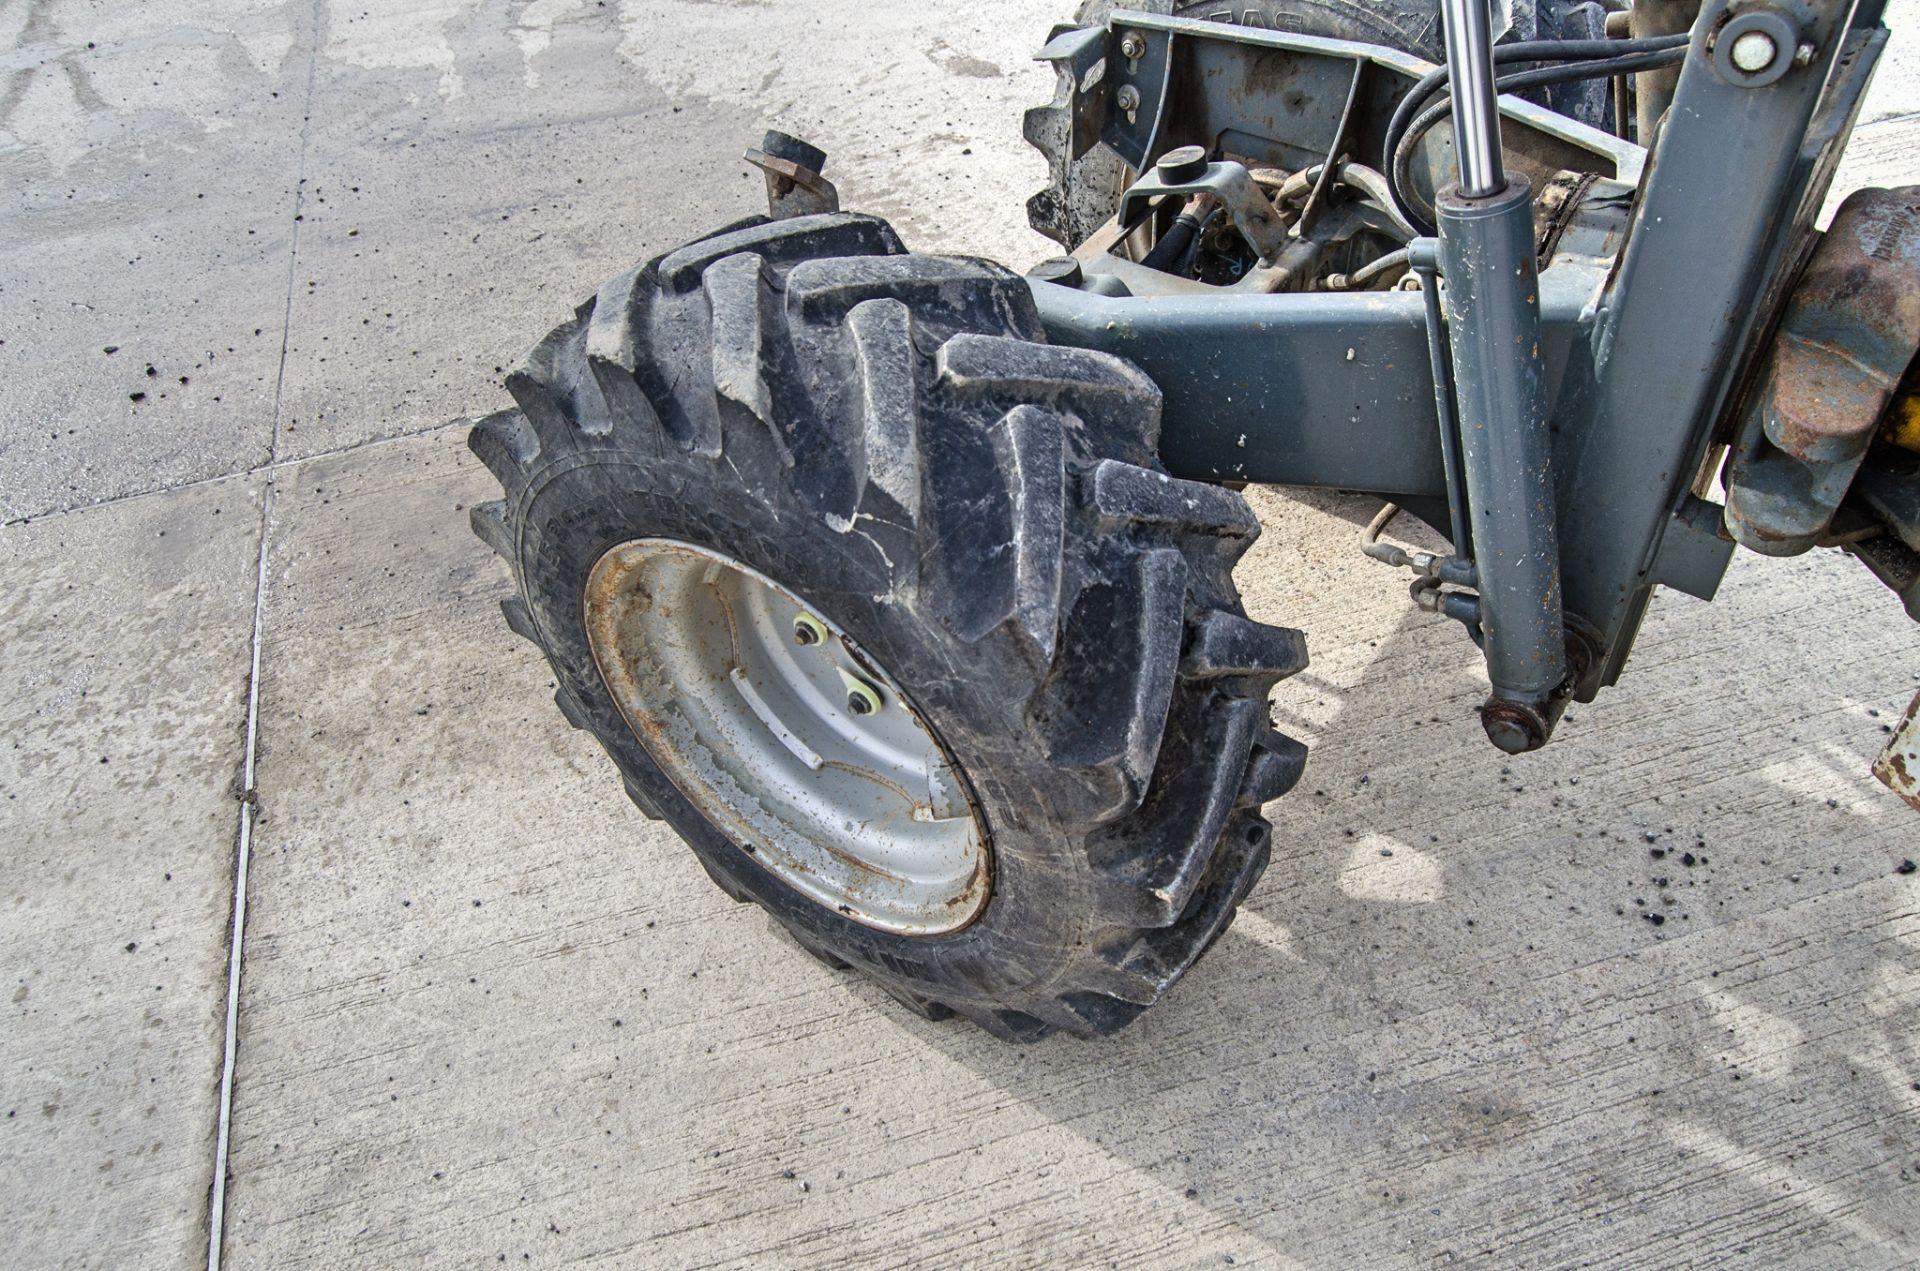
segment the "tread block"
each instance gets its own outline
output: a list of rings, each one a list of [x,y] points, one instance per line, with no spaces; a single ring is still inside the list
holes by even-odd
[[[1181,663],[1181,675],[1190,679],[1237,677],[1273,682],[1295,674],[1309,665],[1304,634],[1295,629],[1272,626],[1219,610],[1211,610],[1191,626],[1185,654]]]
[[[774,218],[765,213],[754,213],[724,224],[704,233],[698,235],[683,246],[706,241],[726,235],[767,225],[773,222]]]
[[[468,443],[471,450],[506,488],[511,489],[523,479],[528,469],[540,454],[539,437],[519,410],[504,410],[480,419],[469,432]]]
[[[955,1011],[943,1003],[921,994],[885,981],[878,981],[879,985],[893,998],[917,1016],[931,1021],[938,1022],[953,1019]]]
[[[961,333],[944,342],[938,353],[938,370],[942,381],[961,393],[996,393],[1026,401],[1053,403],[1073,401],[1097,405],[1119,401],[1136,404],[1151,410],[1156,439],[1161,393],[1152,380],[1131,364],[1111,354],[1067,346],[1048,345],[1011,337]]]
[[[1242,795],[1256,743],[1265,726],[1265,711],[1260,701],[1230,698],[1208,711],[1189,750],[1207,766],[1202,780],[1189,771],[1158,770],[1138,814],[1096,832],[1087,843],[1088,857],[1100,882],[1097,902],[1102,916],[1117,925],[1148,928],[1168,927],[1181,917],[1206,875],[1226,825]]]
[[[995,458],[1005,477],[1012,500],[1012,534],[1009,542],[1014,562],[1012,609],[1008,617],[1035,647],[1042,662],[1051,662],[1059,626],[1065,530],[1065,462],[1061,420],[1038,406],[1017,406],[995,426],[992,436]]]
[[[1178,923],[1156,930],[1122,936],[1101,947],[1081,978],[1096,991],[1120,1001],[1135,1004],[1136,1014],[1159,999],[1204,953],[1230,925],[1239,905],[1265,870],[1270,854],[1270,827],[1257,815],[1241,813],[1229,823],[1201,890],[1193,897]]]
[[[1067,1015],[1061,1026],[1074,1035],[1087,1038],[1105,1037],[1122,1029],[1147,1009],[1151,1001],[1138,1003],[1099,991],[1082,990],[1064,994],[1057,1001]]]
[[[838,972],[850,969],[851,965],[813,937],[789,926],[768,914],[769,923],[776,934],[799,948],[831,970]]]
[[[635,365],[636,340],[633,319],[641,298],[642,287],[648,272],[645,266],[637,266],[611,278],[596,294],[594,308],[588,326],[586,346],[589,363],[604,363],[631,373]]]
[[[771,388],[766,378],[769,336],[764,300],[767,294],[764,262],[758,255],[738,254],[717,261],[704,272],[704,287],[711,311],[711,364],[715,393],[722,399],[737,403],[770,429],[786,465],[792,467],[793,456],[775,421]]]
[[[775,265],[821,257],[888,256],[905,254],[906,249],[890,226],[879,218],[851,213],[833,213],[774,221],[764,220],[713,235],[682,247],[661,258],[657,272],[664,286],[681,295],[693,289],[709,266],[730,255],[746,252],[757,254]]]
[[[1236,802],[1236,806],[1256,808],[1289,792],[1298,782],[1303,774],[1309,750],[1303,742],[1267,728],[1256,740]]]
[[[469,511],[469,523],[473,533],[499,556],[510,564],[514,563],[515,553],[514,535],[506,520],[504,499],[473,505]]]
[[[724,872],[709,862],[704,852],[695,851],[694,855],[716,887],[736,903],[746,904],[755,902],[753,896],[735,882]],[[785,930],[780,924],[775,923],[775,928]]]
[[[1144,523],[1189,532],[1252,542],[1260,532],[1260,524],[1241,494],[1217,486],[1174,478],[1168,474],[1105,458],[1096,464],[1085,482],[1094,510],[1109,527],[1129,523]]]
[[[1023,1011],[1012,1009],[999,1009],[955,1003],[947,1007],[953,1014],[967,1019],[999,1040],[1022,1044],[1037,1041],[1047,1036],[1053,1029],[1052,1025]]]
[[[920,515],[919,409],[918,356],[912,344],[912,316],[907,306],[895,298],[866,301],[852,308],[847,321],[859,386],[864,464],[856,465],[856,511],[869,489],[880,491],[914,524]]]
[[[1150,934],[1147,939],[1164,961],[1176,961],[1183,969],[1192,965],[1230,924],[1237,908],[1264,872],[1271,855],[1271,826],[1255,812],[1237,812],[1223,835],[1213,868],[1201,892],[1190,902],[1188,911],[1176,925]]]
[[[505,384],[547,450],[562,444],[591,418],[592,412],[583,409],[580,401],[582,360],[579,355],[590,326],[596,299],[590,298],[577,309],[573,320],[553,329],[508,372]],[[589,392],[598,390],[587,375]]]
[[[907,304],[924,317],[930,313],[957,313],[980,307],[983,287],[1002,309],[1022,303],[1030,310],[1033,304],[1027,284],[1005,268],[988,262],[964,258],[913,255],[808,259],[794,266],[786,278],[787,304],[807,322],[838,321],[861,303],[889,297]]]
[[[1135,810],[1144,798],[1165,729],[1175,681],[1188,572],[1183,555],[1169,548],[1137,553],[1111,578],[1083,587],[1066,622],[1054,672],[1035,701],[1034,723],[1056,765],[1085,771],[1090,780],[1082,806],[1064,811],[1079,824],[1100,824]]]
[[[626,778],[623,782],[625,791],[630,800],[641,813],[653,820],[663,820],[662,815],[649,795],[630,778]]]
[[[554,694],[554,701],[563,717],[575,729],[590,730],[590,720],[584,706],[569,688],[563,685],[556,688]]]
[[[542,642],[529,608],[521,597],[515,595],[503,598],[500,602],[500,607],[508,627],[513,633],[538,645]]]
[[[634,435],[651,441],[659,436],[660,424],[656,410],[639,385],[636,377],[638,346],[635,324],[643,304],[643,289],[650,287],[651,272],[643,265],[616,276],[598,291],[586,336],[586,357],[589,370],[616,425],[625,423]]]

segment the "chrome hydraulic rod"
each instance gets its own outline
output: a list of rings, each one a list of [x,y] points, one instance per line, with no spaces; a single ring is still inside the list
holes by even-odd
[[[1489,0],[1440,0],[1445,50],[1448,62],[1454,151],[1458,162],[1460,192],[1469,199],[1495,195],[1506,187],[1494,75],[1493,46]]]

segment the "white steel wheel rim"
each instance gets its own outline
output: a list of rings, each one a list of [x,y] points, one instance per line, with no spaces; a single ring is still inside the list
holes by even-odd
[[[897,684],[831,620],[761,573],[718,552],[674,540],[653,538],[625,542],[604,553],[590,572],[585,595],[586,627],[593,655],[609,691],[650,756],[694,808],[796,891],[866,926],[909,936],[935,936],[963,928],[984,909],[990,890],[990,853],[954,764]]]

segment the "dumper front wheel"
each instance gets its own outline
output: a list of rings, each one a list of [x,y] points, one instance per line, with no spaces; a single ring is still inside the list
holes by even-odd
[[[837,214],[737,225],[619,276],[537,347],[507,381],[519,407],[478,422],[470,443],[503,484],[505,498],[474,510],[475,530],[511,563],[518,586],[505,614],[552,662],[561,711],[605,745],[637,805],[678,829],[722,890],[762,906],[803,945],[833,965],[856,967],[924,1016],[963,1015],[1008,1038],[1112,1032],[1160,997],[1224,928],[1267,861],[1269,827],[1259,808],[1296,781],[1305,751],[1268,724],[1269,687],[1305,664],[1300,634],[1246,619],[1229,575],[1258,527],[1239,494],[1169,478],[1155,460],[1160,394],[1143,374],[1117,357],[1045,344],[1025,282],[988,262],[908,254],[883,221]]]

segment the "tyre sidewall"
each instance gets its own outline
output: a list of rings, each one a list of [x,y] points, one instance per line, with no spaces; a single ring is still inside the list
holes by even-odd
[[[1023,665],[991,665],[992,641],[963,645],[893,588],[885,558],[910,550],[837,533],[806,512],[775,507],[734,481],[718,479],[725,466],[677,455],[641,462],[627,452],[587,450],[555,460],[530,481],[523,514],[522,577],[553,666],[586,711],[594,732],[622,770],[713,870],[790,926],[811,933],[840,957],[957,1003],[972,989],[983,1004],[1045,989],[1086,935],[1071,916],[1086,914],[1089,881],[1082,836],[1063,832],[1049,811],[1054,795],[1044,781],[1052,770],[1020,715],[1033,672]],[[598,671],[585,628],[583,599],[590,569],[609,548],[650,536],[673,539],[725,554],[779,582],[849,633],[907,691],[960,768],[986,826],[992,851],[992,891],[981,916],[957,932],[935,937],[904,937],[859,924],[795,890],[703,817],[655,764],[621,714]]]

